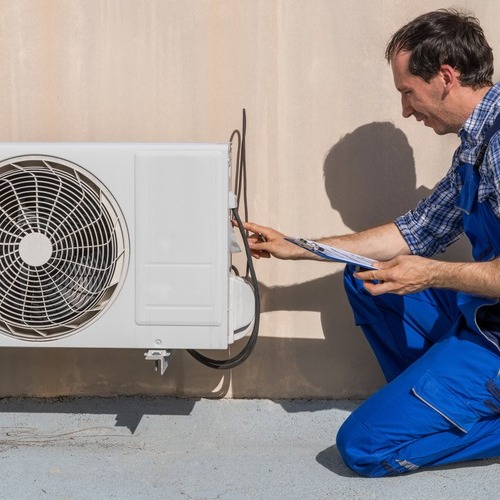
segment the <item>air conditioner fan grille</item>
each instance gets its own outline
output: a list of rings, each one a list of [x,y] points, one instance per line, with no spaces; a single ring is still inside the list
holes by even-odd
[[[6,334],[20,339],[40,341],[51,340],[73,334],[101,314],[116,296],[126,272],[128,261],[128,238],[124,219],[114,199],[102,184],[87,171],[68,161],[46,156],[22,156],[0,163],[0,329]]]

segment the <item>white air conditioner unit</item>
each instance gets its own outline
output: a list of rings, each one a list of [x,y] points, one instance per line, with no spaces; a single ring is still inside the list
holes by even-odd
[[[230,189],[231,177],[230,146],[226,144],[70,143],[0,143],[0,346],[175,349],[223,349],[251,330],[255,315],[254,288],[231,272],[230,246],[232,241],[231,212],[237,202]]]

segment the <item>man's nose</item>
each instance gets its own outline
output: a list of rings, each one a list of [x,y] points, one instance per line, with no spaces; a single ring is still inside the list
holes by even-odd
[[[404,102],[404,100],[402,100],[402,114],[404,118],[408,118],[412,116],[414,114],[414,110],[409,104]]]

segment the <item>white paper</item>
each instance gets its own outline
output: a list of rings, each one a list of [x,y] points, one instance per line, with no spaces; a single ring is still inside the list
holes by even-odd
[[[353,253],[310,240],[302,239],[304,238],[289,237],[285,237],[286,240],[299,246],[317,255],[326,259],[345,263],[354,264],[367,269],[377,269],[375,260]]]

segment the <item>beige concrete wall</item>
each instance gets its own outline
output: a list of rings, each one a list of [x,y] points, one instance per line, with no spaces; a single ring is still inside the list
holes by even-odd
[[[240,127],[242,107],[248,112],[248,175],[251,218],[291,234],[311,237],[348,232],[392,219],[427,194],[447,168],[457,137],[439,137],[415,122],[403,120],[389,67],[382,56],[388,36],[411,17],[442,6],[465,7],[477,14],[496,53],[500,55],[500,3],[495,0],[462,0],[446,6],[441,1],[363,0],[0,0],[0,141],[226,141],[233,129]],[[384,382],[361,332],[354,326],[341,286],[342,265],[270,261],[256,263],[264,299],[260,339],[251,360],[231,372],[220,373],[201,366],[179,351],[165,376],[160,377],[139,351],[63,350],[51,349],[0,349],[0,395],[126,394],[130,393],[283,398],[290,397],[365,397]],[[455,249],[450,258],[461,258],[466,246]]]

